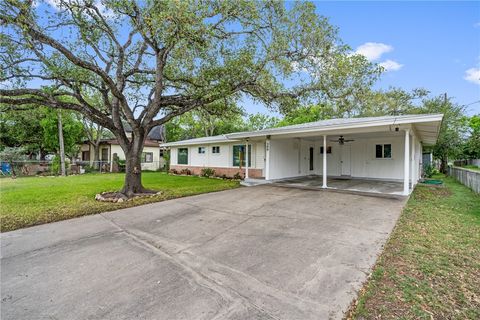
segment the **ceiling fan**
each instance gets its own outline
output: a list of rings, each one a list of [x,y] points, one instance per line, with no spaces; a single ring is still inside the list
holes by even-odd
[[[345,139],[342,134],[341,136],[340,134],[339,139],[335,140],[329,140],[332,142],[337,142],[341,145],[342,145],[346,142],[351,142],[356,140],[350,139]]]

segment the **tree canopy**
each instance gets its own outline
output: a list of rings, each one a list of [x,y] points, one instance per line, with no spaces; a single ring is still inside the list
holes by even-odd
[[[54,6],[39,14],[45,4],[37,6],[30,0],[0,0],[0,21],[3,27],[0,43],[1,81],[8,81],[6,88],[0,89],[0,103],[14,108],[31,104],[77,111],[92,121],[108,129],[115,135],[126,155],[126,181],[123,192],[130,194],[142,191],[139,160],[144,141],[150,129],[186,112],[223,101],[232,102],[246,95],[272,108],[286,110],[300,103],[312,103],[319,100],[337,100],[352,96],[372,84],[382,69],[368,62],[363,56],[351,54],[351,50],[339,38],[337,29],[330,24],[327,18],[317,15],[314,4],[307,2],[296,2],[285,6],[284,2],[268,1],[186,1],[69,0],[47,1]],[[133,131],[131,139],[125,133],[123,122],[127,122]]]

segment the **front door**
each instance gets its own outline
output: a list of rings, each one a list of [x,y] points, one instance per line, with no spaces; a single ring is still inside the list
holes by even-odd
[[[344,176],[350,176],[351,174],[351,146],[349,145],[342,145],[341,148],[341,175]]]

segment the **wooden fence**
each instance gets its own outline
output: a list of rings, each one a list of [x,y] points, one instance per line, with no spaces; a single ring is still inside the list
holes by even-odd
[[[470,169],[450,166],[448,168],[448,174],[453,177],[458,181],[471,189],[476,193],[480,193],[480,171],[475,171]]]

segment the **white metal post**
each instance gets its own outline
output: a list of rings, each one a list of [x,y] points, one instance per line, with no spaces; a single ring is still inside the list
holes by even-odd
[[[410,148],[409,129],[405,129],[405,133],[404,152],[404,183],[403,194],[408,196],[409,192],[409,178],[410,174],[409,170],[410,160],[409,154]]]
[[[270,163],[270,138],[267,137],[265,144],[265,180],[269,180],[270,178],[270,171],[269,167]]]
[[[415,144],[416,143],[414,134],[412,134],[411,141],[411,152],[410,156],[411,162],[411,166],[410,171],[411,169],[411,174],[412,189],[415,184],[416,186],[417,178],[416,172],[417,170],[415,158],[416,151]]]
[[[325,134],[323,137],[323,181],[322,188],[327,188],[327,137]]]
[[[245,159],[246,163],[245,164],[245,179],[248,179],[249,177],[249,150],[248,139],[247,138],[246,143],[245,154],[246,152]]]

